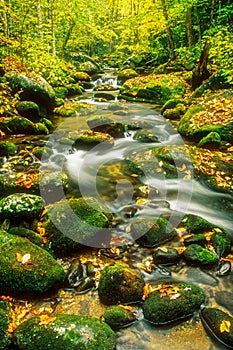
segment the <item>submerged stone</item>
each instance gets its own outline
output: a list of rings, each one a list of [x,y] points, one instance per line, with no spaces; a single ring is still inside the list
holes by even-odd
[[[229,253],[230,253],[231,247],[231,240],[227,233],[223,231],[224,232],[215,232],[211,237],[211,242],[216,252],[216,253],[220,258]]]
[[[90,128],[91,129],[95,131],[104,133],[109,134],[114,137],[124,137],[125,127],[122,123],[117,123],[115,122],[111,119],[101,115],[99,116],[94,116],[90,117],[87,119],[87,123]]]
[[[12,142],[7,141],[5,142],[1,141],[0,144],[0,155],[1,157],[8,156],[12,156],[16,154],[18,149],[18,147]]]
[[[201,314],[201,319],[203,323],[208,334],[227,347],[231,348],[232,350],[233,346],[233,317],[232,317],[227,313],[219,309],[215,308],[208,308],[206,307],[201,310],[200,316]]]
[[[199,309],[200,305],[205,301],[205,295],[202,289],[192,284],[175,282],[173,283],[161,284],[156,286],[156,290],[154,291],[147,297],[142,306],[144,315],[147,320],[157,325],[160,325],[172,322],[192,315],[195,311]]]
[[[134,221],[131,225],[131,231],[133,236],[141,246],[152,247],[173,239],[178,236],[177,234],[172,226],[167,219],[163,218],[141,218]]]
[[[190,244],[186,249],[183,254],[184,257],[187,262],[191,264],[202,266],[210,266],[216,264],[218,261],[218,257],[216,254],[205,248],[204,248],[197,244]]]
[[[140,130],[136,131],[133,137],[133,139],[138,141],[141,142],[159,142],[158,137],[153,133],[147,130]]]
[[[161,247],[157,249],[156,250],[153,254],[153,260],[155,264],[161,264],[168,265],[173,264],[178,262],[180,258],[180,256],[177,250],[173,248],[167,247]]]
[[[21,220],[25,219],[25,220],[34,218],[39,217],[42,212],[44,208],[44,200],[40,196],[23,193],[15,193],[3,198],[0,202],[0,217],[5,218]]]
[[[63,268],[57,262],[48,252],[32,243],[27,239],[1,231],[0,234],[0,252],[1,256],[0,267],[0,289],[4,292],[37,292],[41,293],[47,291],[59,283],[63,282],[65,275]]]
[[[105,267],[102,273],[100,278],[98,290],[100,301],[107,305],[110,305],[120,303],[125,303],[136,302],[141,300],[143,295],[143,288],[145,284],[144,280],[141,274],[135,270],[123,265],[119,264],[114,265]]]
[[[114,350],[116,343],[116,336],[112,329],[105,323],[95,318],[76,315],[54,314],[35,316],[22,323],[15,331],[13,337],[13,344],[20,350],[43,350],[47,349],[60,350]]]
[[[205,219],[200,216],[192,214],[187,214],[182,221],[184,226],[188,229],[189,232],[196,233],[212,230],[212,229],[217,227],[218,226],[214,224]]]
[[[115,306],[115,305],[107,308],[103,316],[104,321],[108,324],[113,328],[119,328],[128,325],[132,323],[137,320],[135,313],[129,308],[131,307],[124,307],[123,305]]]

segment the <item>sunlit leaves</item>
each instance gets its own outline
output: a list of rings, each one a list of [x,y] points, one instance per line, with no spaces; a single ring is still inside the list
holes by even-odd
[[[230,333],[231,323],[231,322],[226,320],[222,320],[220,327],[220,331],[221,333],[225,332]]]

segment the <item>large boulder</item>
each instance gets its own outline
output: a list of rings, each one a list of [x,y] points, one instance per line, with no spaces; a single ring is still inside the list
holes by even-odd
[[[59,283],[63,282],[65,275],[63,268],[58,263],[48,252],[32,243],[27,239],[1,231],[0,234],[0,251],[1,255],[0,268],[0,289],[4,292],[44,292],[50,289]]]
[[[179,77],[175,75],[169,74],[153,74],[146,76],[136,77],[128,80],[124,83],[120,91],[120,97],[129,100],[147,102],[151,102],[155,103],[162,104],[171,99],[181,98],[184,94],[186,89],[186,85],[184,81]]]
[[[34,123],[28,119],[21,116],[16,115],[12,117],[3,117],[0,123],[0,130],[4,132],[6,134],[28,134],[32,135],[47,134],[49,133],[47,126],[43,123],[42,122]]]
[[[23,74],[19,74],[14,72],[9,75],[8,80],[14,94],[19,92],[20,99],[23,101],[30,101],[34,102],[39,105],[41,114],[48,114],[52,112],[55,106],[55,94],[53,89],[49,83],[43,78],[39,76],[29,77]]]
[[[116,336],[112,329],[105,323],[95,318],[76,315],[52,314],[48,315],[34,316],[19,326],[14,333],[13,338],[13,342],[17,349],[22,350],[43,350],[48,349],[65,350],[114,350],[116,343]]]

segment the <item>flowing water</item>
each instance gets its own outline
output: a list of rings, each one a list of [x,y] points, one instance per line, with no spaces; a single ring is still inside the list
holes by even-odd
[[[144,173],[138,176],[133,171],[129,172],[127,166],[128,159],[133,159],[136,169],[140,162],[135,160],[138,153],[148,151],[152,148],[171,145],[184,145],[184,141],[178,134],[172,124],[163,118],[158,111],[157,106],[152,105],[121,102],[120,114],[109,110],[109,102],[99,102],[95,100],[93,91],[88,90],[82,101],[94,104],[98,107],[96,114],[114,118],[114,121],[148,130],[158,137],[158,142],[144,143],[134,139],[135,130],[129,128],[125,133],[124,137],[117,138],[113,145],[103,147],[98,145],[90,149],[78,149],[61,141],[66,135],[77,130],[87,130],[86,117],[71,117],[62,121],[48,141],[53,143],[53,154],[49,160],[43,161],[42,169],[58,170],[65,170],[69,176],[74,190],[76,189],[84,196],[93,196],[104,203],[115,218],[113,233],[118,239],[119,245],[126,244],[131,248],[118,257],[134,267],[138,267],[143,260],[151,256],[153,249],[141,248],[133,245],[132,237],[128,235],[127,227],[133,217],[158,216],[167,212],[177,226],[185,213],[195,213],[224,228],[232,234],[232,223],[233,199],[231,195],[213,191],[203,183],[196,180],[191,176],[186,182],[182,178],[166,180],[163,176],[156,177],[146,169],[142,169]],[[140,306],[135,304],[138,316],[138,320],[130,326],[118,331],[117,350],[170,350],[224,349],[224,347],[210,340],[205,331],[197,314],[192,318],[168,327],[154,327],[144,320]],[[153,269],[151,273],[142,270],[146,281],[152,283],[157,279],[169,276],[178,280],[197,284],[205,290],[208,300],[208,305],[214,306],[221,302],[232,306],[229,311],[233,312],[232,300],[227,299],[227,292],[233,292],[233,278],[232,273],[227,276],[220,277],[214,272],[188,266],[182,262],[174,267]],[[105,307],[99,303],[97,291],[92,289],[85,293],[77,293],[74,288],[68,288],[59,292],[55,299],[54,308],[56,312],[77,313],[99,317],[103,314]],[[89,259],[95,259],[95,263],[101,265],[114,261],[110,258],[96,253],[95,258],[88,250],[81,253]],[[76,263],[80,257],[78,254],[63,260],[64,266],[68,268]],[[110,73],[104,82],[117,87],[116,79]],[[103,79],[99,78],[95,83],[96,86],[103,83]],[[146,205],[140,205],[143,199],[146,199]],[[101,247],[102,241],[97,248],[97,252]]]

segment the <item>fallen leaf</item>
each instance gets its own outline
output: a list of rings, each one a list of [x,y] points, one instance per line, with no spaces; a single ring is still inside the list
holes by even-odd
[[[231,322],[226,320],[223,320],[221,323],[220,327],[220,331],[221,333],[225,332],[230,333]]]
[[[56,317],[51,316],[47,314],[43,315],[42,314],[39,318],[39,325],[43,325],[45,326],[49,324],[54,322],[56,319]]]

